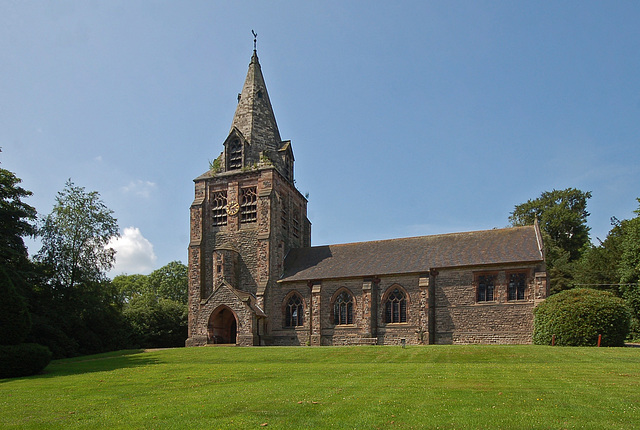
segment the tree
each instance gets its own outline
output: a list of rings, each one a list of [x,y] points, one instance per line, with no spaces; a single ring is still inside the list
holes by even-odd
[[[44,220],[41,227],[42,247],[36,257],[42,272],[42,279],[34,293],[34,306],[37,310],[38,318],[34,319],[34,340],[49,346],[55,357],[94,353],[117,349],[126,346],[128,330],[116,292],[105,274],[113,265],[115,251],[107,246],[111,238],[118,235],[117,223],[112,210],[107,208],[96,191],[86,192],[84,188],[76,186],[69,180],[62,191],[58,193],[53,210]]]
[[[546,245],[550,247],[556,246],[568,252],[572,261],[580,257],[581,253],[589,243],[589,233],[590,229],[586,224],[589,214],[586,209],[587,201],[591,196],[591,192],[585,192],[572,188],[562,190],[554,190],[550,192],[543,192],[540,197],[534,200],[530,200],[523,204],[516,206],[509,219],[513,226],[532,225],[537,218],[541,229],[551,242]]]
[[[623,237],[621,245],[622,252],[620,258],[618,269],[620,277],[620,292],[633,312],[632,331],[636,337],[640,335],[640,233],[640,208],[635,211],[637,215],[635,218],[621,222],[621,228],[623,231]],[[640,197],[638,201],[640,204]]]
[[[173,261],[147,275],[121,275],[114,278],[113,283],[124,299],[123,313],[132,328],[132,340],[141,347],[168,347],[183,346],[187,336],[188,313],[187,306],[187,267],[179,261]]]
[[[22,237],[35,234],[35,228],[32,223],[36,218],[36,210],[22,201],[23,198],[30,196],[31,192],[17,186],[21,181],[12,172],[0,168],[0,378],[14,377],[34,374],[46,367],[51,358],[51,352],[42,345],[23,343],[31,331],[32,321],[24,295],[28,291],[32,265],[28,258],[27,248]]]
[[[8,170],[0,168],[0,267],[4,268],[6,275],[16,287],[19,293],[23,293],[26,273],[31,271],[27,250],[22,237],[34,235],[36,230],[32,223],[36,221],[36,210],[21,200],[33,194],[17,185],[22,181]]]
[[[151,290],[159,298],[165,298],[187,305],[188,272],[188,267],[179,261],[174,261],[152,272],[148,277]]]
[[[149,281],[148,276],[139,274],[128,275],[125,274],[116,276],[112,281],[112,284],[116,291],[119,302],[123,304],[129,303],[134,298],[147,293],[150,291]]]
[[[550,192],[543,192],[539,198],[527,202],[516,206],[509,219],[512,226],[532,225],[538,219],[545,246],[545,253],[549,274],[552,293],[560,291],[571,287],[573,276],[573,263],[579,259],[584,251],[590,246],[589,233],[590,229],[587,225],[587,218],[589,214],[586,209],[587,201],[591,196],[591,192],[585,192],[572,188],[562,190],[554,190]]]
[[[53,269],[51,275],[56,284],[66,291],[74,289],[77,284],[102,281],[106,279],[105,273],[113,266],[115,259],[115,250],[107,246],[111,238],[119,235],[117,221],[113,216],[113,211],[107,208],[96,191],[86,192],[84,188],[76,186],[69,179],[62,191],[58,193],[53,210],[45,219],[40,231],[42,238],[42,247],[37,255],[38,259]]]

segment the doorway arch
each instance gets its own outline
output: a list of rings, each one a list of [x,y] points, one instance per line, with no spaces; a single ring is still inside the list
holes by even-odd
[[[234,312],[227,306],[220,306],[210,315],[208,326],[208,342],[215,344],[237,344],[237,318]]]

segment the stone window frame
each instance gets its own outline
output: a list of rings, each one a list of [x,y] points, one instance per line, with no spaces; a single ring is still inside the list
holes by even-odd
[[[242,224],[257,223],[257,186],[250,186],[248,187],[242,187],[240,190],[240,223]]]
[[[515,269],[513,270],[509,270],[505,272],[506,293],[507,301],[510,302],[519,302],[528,301],[529,286],[531,278],[531,269]],[[518,298],[519,296],[517,289],[515,298],[511,298],[511,275],[524,275],[524,285],[522,291],[522,298]]]
[[[409,311],[410,297],[405,288],[401,284],[395,283],[389,286],[383,295],[381,303],[382,303],[382,319],[384,324],[394,325],[399,324],[407,324],[409,319]],[[387,317],[390,315],[392,320],[393,314],[394,313],[388,314],[387,307],[388,302],[391,295],[395,293],[396,290],[403,294],[404,308],[404,316],[402,313],[402,304],[400,304],[398,317],[399,321],[389,321]]]
[[[210,193],[210,198],[212,221],[212,226],[217,227],[226,226],[228,222],[227,217],[227,190],[212,190]]]
[[[340,287],[334,294],[331,300],[331,320],[334,326],[338,327],[353,326],[355,325],[355,316],[356,304],[357,304],[355,296],[347,287]],[[345,296],[343,295],[348,295],[350,299],[350,302],[343,302],[345,306],[343,311],[342,305],[338,303],[338,300]],[[344,314],[344,323],[342,318]],[[339,310],[338,314],[335,310]]]
[[[499,275],[499,271],[486,271],[482,272],[478,272],[474,274],[475,298],[476,303],[496,303],[498,294],[497,294],[499,285],[498,283]],[[480,282],[482,277],[488,277],[488,276],[492,277],[493,281],[491,293],[491,300],[487,299],[488,291],[482,291]]]
[[[306,320],[305,315],[306,306],[304,298],[297,290],[291,290],[285,297],[282,303],[283,328],[289,329],[293,329],[300,328],[304,327]],[[292,315],[290,314],[291,309],[291,305],[289,302],[295,297],[299,298],[300,303],[296,305],[298,308],[297,324],[290,324]]]

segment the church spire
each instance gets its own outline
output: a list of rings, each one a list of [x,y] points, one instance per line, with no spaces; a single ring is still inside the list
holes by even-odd
[[[255,32],[254,34],[254,49],[242,91],[238,96],[238,103],[232,123],[231,130],[235,128],[240,131],[246,140],[252,147],[252,152],[269,151],[277,151],[281,145],[281,139],[262,73],[255,47]]]

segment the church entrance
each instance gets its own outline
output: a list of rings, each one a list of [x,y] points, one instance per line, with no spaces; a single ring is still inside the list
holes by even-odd
[[[236,344],[237,326],[237,321],[234,312],[229,308],[225,306],[219,306],[211,315],[208,326],[208,342],[215,344]]]

